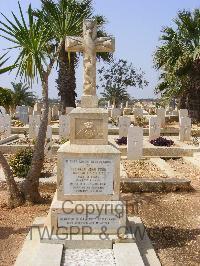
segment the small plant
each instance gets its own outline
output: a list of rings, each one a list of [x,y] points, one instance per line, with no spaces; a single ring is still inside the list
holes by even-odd
[[[155,146],[164,146],[169,147],[174,145],[174,142],[171,140],[165,139],[167,138],[160,137],[159,138],[152,140],[149,142]]]
[[[18,152],[14,155],[11,157],[10,161],[10,165],[12,169],[14,176],[21,178],[25,178],[27,175],[30,168],[32,159],[33,153],[32,149],[28,148],[25,149]]]
[[[119,145],[127,145],[127,137],[123,137],[116,139],[116,143]]]
[[[12,121],[11,125],[15,127],[24,127],[24,123],[19,120],[15,120],[13,121]]]
[[[148,119],[147,121],[146,117],[144,117],[136,116],[135,119],[135,124],[134,122],[135,126],[143,127],[147,125],[148,123]]]

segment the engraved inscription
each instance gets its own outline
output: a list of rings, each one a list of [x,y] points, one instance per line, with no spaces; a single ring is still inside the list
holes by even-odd
[[[75,129],[76,127],[75,138],[78,139],[102,139],[103,137],[103,120],[101,119],[76,119],[75,122]]]
[[[64,174],[64,194],[67,195],[109,195],[113,194],[113,184],[114,168],[114,164],[112,160],[108,159],[65,159]]]

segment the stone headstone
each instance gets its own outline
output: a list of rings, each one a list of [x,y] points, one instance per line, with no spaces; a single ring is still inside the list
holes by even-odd
[[[190,141],[191,137],[191,118],[190,118],[186,116],[187,117],[181,117],[180,120],[179,136],[179,140],[182,141]]]
[[[51,108],[52,114],[52,119],[54,120],[58,120],[59,118],[59,110],[57,105],[53,105],[52,110]]]
[[[0,115],[5,115],[6,113],[6,109],[2,106],[0,106]]]
[[[3,114],[3,116],[1,112],[0,115],[0,138],[3,139],[9,137],[11,134],[11,120],[10,115],[6,114]]]
[[[111,117],[115,119],[116,119],[121,115],[121,111],[120,108],[112,108],[111,111]]]
[[[28,108],[28,115],[33,115],[33,112],[34,108],[30,106]]]
[[[29,119],[28,110],[28,106],[18,106],[18,112],[17,110],[18,114],[18,119],[24,124],[28,124],[28,117]]]
[[[184,117],[188,117],[188,110],[186,109],[180,109],[179,112],[179,122],[181,118]]]
[[[149,140],[153,140],[158,138],[159,136],[160,138],[160,133],[161,129],[160,124],[160,119],[157,117],[150,117],[149,120]]]
[[[122,137],[127,137],[128,132],[128,128],[129,128],[131,122],[131,118],[130,117],[122,116],[119,118],[119,135],[120,139]]]
[[[68,139],[70,135],[70,125],[69,116],[67,115],[61,115],[59,118],[59,138],[62,139]]]
[[[164,108],[160,108],[158,109],[157,110],[157,116],[160,120],[161,124],[161,127],[165,127],[165,109]]]
[[[143,154],[143,128],[134,126],[130,126],[128,129],[127,149],[127,159],[130,160],[137,160],[141,159],[141,158]]]
[[[35,103],[33,111],[33,115],[41,115],[42,105],[43,104],[38,102],[36,103]]]
[[[30,115],[29,118],[29,138],[35,139],[36,138],[37,138],[39,128],[40,124],[40,115]]]

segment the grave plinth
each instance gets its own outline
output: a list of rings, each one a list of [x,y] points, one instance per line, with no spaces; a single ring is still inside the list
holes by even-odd
[[[104,145],[108,144],[108,111],[103,109],[97,108],[80,108],[80,107],[75,109],[69,114],[70,118],[70,144],[77,144],[100,145]]]

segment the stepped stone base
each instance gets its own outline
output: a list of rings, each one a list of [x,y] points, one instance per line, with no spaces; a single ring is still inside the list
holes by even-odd
[[[70,201],[72,200],[61,201],[57,200],[57,196],[56,193],[51,205],[49,214],[46,221],[46,225],[49,231],[56,235],[60,234],[69,235],[73,234],[77,235],[94,234],[111,234],[121,235],[125,234],[126,226],[126,208],[124,204],[120,201]]]

